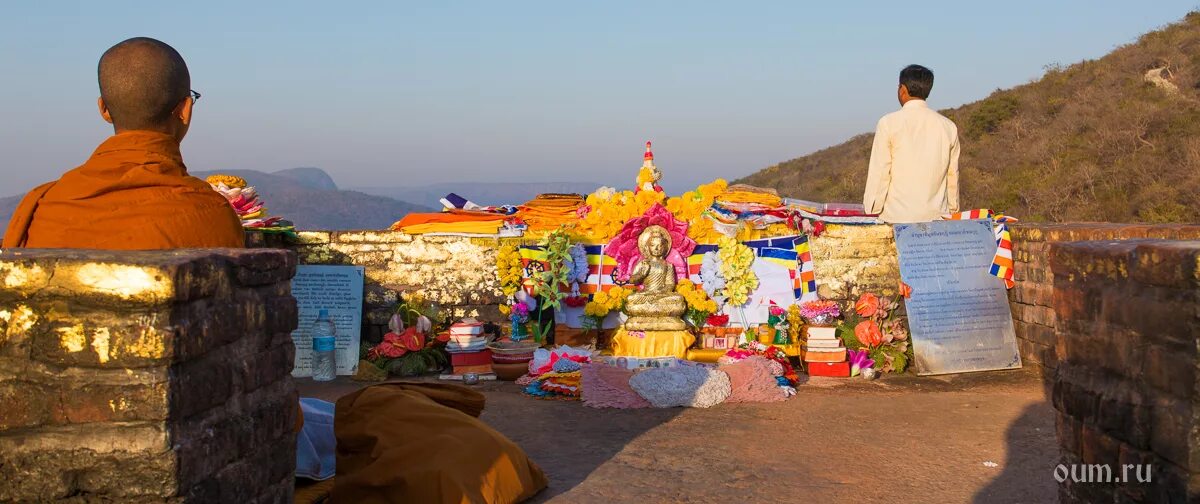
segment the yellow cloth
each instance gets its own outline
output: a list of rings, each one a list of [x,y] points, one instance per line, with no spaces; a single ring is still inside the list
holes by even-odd
[[[864,207],[870,213],[880,213],[880,219],[889,223],[929,222],[945,214],[959,211],[958,163],[960,148],[956,124],[929,108],[924,100],[910,100],[898,111],[886,115],[878,121],[874,139],[864,195]]]
[[[335,431],[337,442],[337,470],[331,502],[364,503],[496,504],[520,502],[533,496],[549,484],[544,474],[517,445],[476,418],[484,408],[484,396],[463,386],[443,384],[390,383],[368,387],[341,398],[336,402]]]
[[[717,200],[721,202],[740,203],[754,203],[772,207],[777,207],[782,206],[782,198],[777,195],[762,192],[740,191],[735,190],[728,191],[719,196]]]
[[[616,330],[613,340],[612,352],[614,356],[620,356],[644,358],[667,357],[685,358],[689,347],[695,342],[695,336],[686,331],[646,331],[642,333],[632,333],[621,328]]]
[[[486,222],[471,222],[446,223],[431,223],[400,227],[398,231],[408,234],[445,233],[462,233],[485,234],[494,234],[498,233],[503,224],[498,221]]]
[[[689,349],[686,353],[686,359],[695,362],[712,363],[716,363],[720,357],[724,356],[727,352],[727,349]]]

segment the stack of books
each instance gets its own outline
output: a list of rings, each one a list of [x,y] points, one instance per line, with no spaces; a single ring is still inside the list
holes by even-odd
[[[453,374],[461,376],[466,373],[475,373],[481,375],[492,373],[492,353],[487,347],[491,336],[484,333],[484,324],[474,319],[465,319],[450,327],[449,341],[447,343],[447,351],[450,355]]]
[[[808,364],[809,375],[818,376],[831,376],[840,377],[849,376],[849,366],[846,360],[847,356],[845,347],[837,336],[835,327],[820,327],[806,326],[807,338],[804,346],[803,361]]]

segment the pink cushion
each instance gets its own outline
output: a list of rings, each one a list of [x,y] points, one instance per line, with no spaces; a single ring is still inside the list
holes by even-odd
[[[723,371],[729,375],[732,392],[725,402],[736,403],[769,402],[784,401],[787,397],[785,393],[779,386],[771,370],[771,361],[761,356],[753,356],[733,363],[719,366],[718,370]]]
[[[582,368],[582,401],[585,406],[600,408],[610,407],[623,409],[644,408],[651,407],[650,403],[636,393],[629,385],[629,379],[634,375],[633,371],[599,363],[583,363]]]

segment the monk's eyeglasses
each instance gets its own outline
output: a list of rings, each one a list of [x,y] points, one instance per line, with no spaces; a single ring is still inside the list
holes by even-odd
[[[201,97],[200,93],[194,90],[189,90],[189,95],[192,99],[193,100],[193,104],[198,101]]]

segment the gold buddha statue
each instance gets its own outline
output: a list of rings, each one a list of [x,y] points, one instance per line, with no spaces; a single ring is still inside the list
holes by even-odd
[[[637,244],[642,256],[635,265],[630,275],[630,283],[642,285],[641,291],[629,295],[626,302],[625,311],[629,317],[624,324],[624,328],[629,331],[679,331],[687,328],[681,317],[687,311],[687,304],[683,296],[676,292],[676,268],[665,259],[671,249],[672,243],[670,235],[666,229],[660,226],[648,226],[639,236]]]

